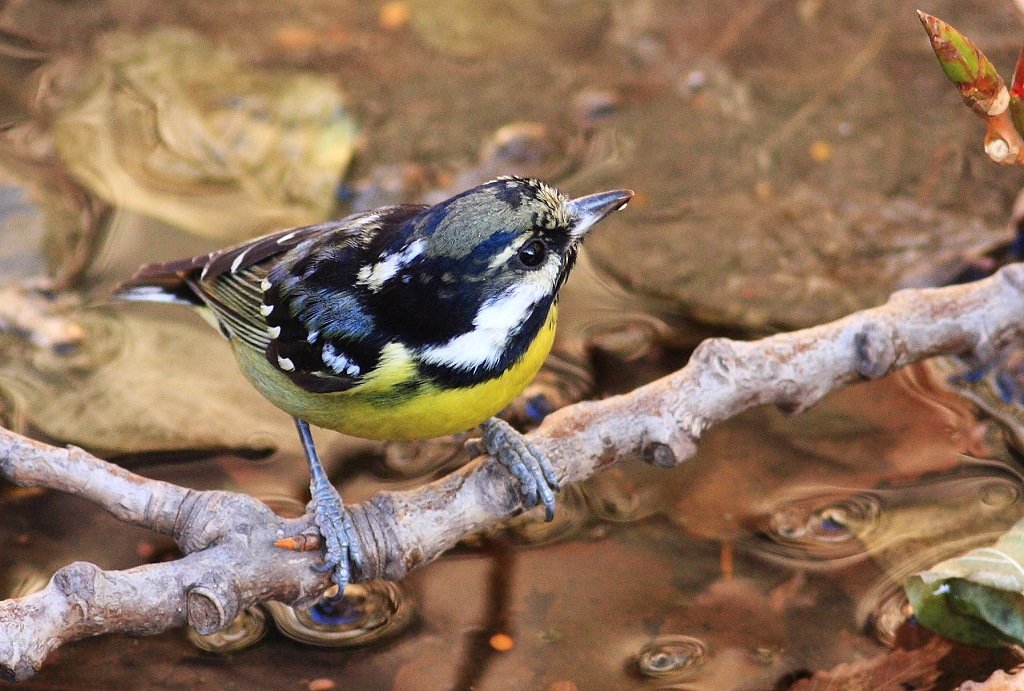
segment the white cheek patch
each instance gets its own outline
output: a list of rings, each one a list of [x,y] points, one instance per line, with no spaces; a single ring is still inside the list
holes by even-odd
[[[495,365],[506,349],[508,341],[529,317],[537,304],[550,293],[550,284],[545,280],[536,280],[518,284],[483,304],[475,317],[473,330],[453,338],[444,344],[423,349],[419,354],[420,359],[429,363],[467,369]]]
[[[357,283],[364,285],[374,292],[379,291],[385,282],[394,277],[399,271],[410,263],[423,252],[425,245],[425,240],[416,240],[401,251],[393,254],[384,255],[382,259],[375,264],[363,266],[357,274]]]
[[[546,276],[550,286],[554,286],[557,283],[562,264],[561,259],[551,256],[544,267],[543,272]]]

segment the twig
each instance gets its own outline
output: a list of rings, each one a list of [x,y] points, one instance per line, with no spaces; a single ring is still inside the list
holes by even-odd
[[[917,14],[930,39],[934,51],[945,74],[959,89],[962,99],[985,123],[984,151],[993,161],[1005,165],[1024,165],[1024,141],[1018,128],[1024,125],[1024,51],[1019,55],[1011,88],[1008,90],[1004,81],[988,58],[970,39],[950,24],[919,10]]]
[[[909,363],[939,354],[973,354],[983,361],[1024,337],[1024,264],[1013,264],[984,280],[962,286],[897,292],[886,304],[825,325],[748,342],[714,339],[703,342],[684,369],[625,395],[575,405],[554,413],[529,438],[550,458],[562,482],[580,481],[618,460],[637,456],[658,466],[672,466],[690,457],[703,430],[755,405],[774,404],[793,412],[807,408],[830,391],[853,382],[881,377]],[[277,550],[272,541],[310,526],[309,517],[284,521],[253,498],[225,492],[198,492],[137,476],[75,448],[58,449],[0,430],[0,474],[20,485],[49,487],[76,494],[97,503],[122,520],[172,535],[187,555],[177,561],[106,572],[93,565],[77,562],[59,570],[44,590],[22,598],[0,602],[0,676],[23,680],[39,669],[48,654],[66,642],[105,632],[154,633],[186,623],[205,633],[227,626],[244,607],[270,599],[293,602],[310,599],[327,586],[326,576],[313,571],[318,554]],[[349,508],[362,545],[363,560],[354,566],[356,579],[400,578],[451,548],[460,539],[497,524],[522,510],[510,476],[495,463],[480,457],[452,474],[412,491],[382,492],[367,502]]]

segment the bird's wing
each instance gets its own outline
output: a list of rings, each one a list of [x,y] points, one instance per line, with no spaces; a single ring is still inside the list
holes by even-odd
[[[306,391],[317,393],[344,391],[364,381],[365,375],[378,367],[389,334],[388,325],[366,305],[367,280],[361,273],[388,261],[380,253],[383,241],[404,237],[407,222],[426,207],[409,205],[388,207],[359,219],[366,227],[355,242],[336,235],[326,235],[271,268],[261,281],[262,309],[270,341],[264,351],[268,361]]]
[[[261,282],[266,276],[270,267],[290,250],[305,241],[327,234],[334,235],[339,243],[358,240],[365,229],[364,218],[373,214],[356,214],[340,220],[276,232],[203,255],[168,262],[145,265],[131,278],[116,288],[112,297],[122,300],[175,303],[210,310],[226,336],[237,339],[260,351],[264,351],[270,342],[265,321],[259,311],[262,300]]]
[[[360,218],[371,214],[356,214],[340,220],[274,232],[239,244],[194,257],[166,262],[143,265],[133,277],[120,284],[114,291],[114,297],[121,299],[147,301],[167,301],[156,298],[147,298],[150,292],[136,292],[140,288],[179,288],[188,280],[209,281],[227,272],[234,273],[284,253],[306,240],[326,232],[336,231],[348,226],[356,233],[363,228]],[[190,303],[201,306],[200,295],[191,295]]]
[[[305,326],[292,311],[291,299],[274,291],[266,295],[266,280],[272,269],[284,259],[289,251],[308,241],[310,246],[323,245],[335,253],[358,247],[366,237],[385,226],[402,223],[423,208],[414,206],[397,206],[352,215],[339,220],[277,232],[231,247],[187,259],[143,266],[133,277],[116,288],[113,296],[118,299],[183,304],[210,312],[226,337],[239,341],[260,352],[299,386],[309,391],[322,392],[346,390],[359,381],[359,372],[340,346],[331,344],[326,357],[324,347],[329,344],[323,339],[311,338]]]

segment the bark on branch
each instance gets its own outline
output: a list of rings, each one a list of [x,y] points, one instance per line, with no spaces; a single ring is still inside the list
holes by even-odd
[[[122,520],[173,536],[186,555],[178,561],[107,572],[91,564],[74,563],[59,570],[45,589],[26,597],[0,602],[0,678],[25,679],[38,670],[49,653],[66,642],[106,632],[150,634],[186,624],[208,633],[227,626],[245,607],[270,599],[293,603],[317,596],[328,584],[327,575],[313,571],[320,555],[285,551],[272,546],[275,539],[310,527],[309,517],[285,520],[251,497],[224,492],[196,491],[140,477],[75,448],[57,449],[0,429],[0,475],[17,484],[58,489],[91,500]],[[529,438],[549,457],[563,483],[582,480],[618,460],[637,457],[659,466],[672,466],[692,456],[702,431],[753,406],[771,403],[793,412],[804,410],[832,390],[860,380],[878,378],[912,362],[940,354],[973,354],[982,362],[1024,336],[1024,264],[1014,264],[985,280],[961,286],[897,292],[886,304],[825,325],[748,342],[719,339],[704,341],[684,369],[625,395],[575,405],[552,414]],[[355,581],[376,578],[401,579],[412,569],[438,557],[464,537],[490,527],[523,510],[508,474],[490,459],[478,458],[452,474],[415,490],[382,493],[349,509],[362,545],[362,561],[354,565]]]

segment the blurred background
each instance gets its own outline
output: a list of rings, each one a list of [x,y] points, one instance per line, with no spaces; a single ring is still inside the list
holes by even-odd
[[[391,203],[434,202],[500,174],[540,176],[573,196],[623,186],[638,192],[628,210],[601,223],[565,291],[557,350],[537,382],[506,414],[525,429],[570,401],[625,391],[682,366],[698,341],[714,335],[748,338],[818,324],[884,301],[893,290],[972,280],[1017,257],[1015,202],[1024,174],[992,164],[981,150],[982,129],[942,73],[914,11],[917,6],[958,26],[1007,74],[1024,38],[1023,12],[1012,2],[824,0],[480,0],[360,2],[333,0],[0,0],[0,412],[4,426],[54,443],[76,444],[148,476],[194,487],[244,490],[286,513],[303,510],[309,482],[291,420],[250,389],[218,334],[183,309],[107,303],[108,290],[143,263],[197,254],[267,232]],[[505,529],[474,539],[400,583],[363,586],[361,616],[340,622],[283,607],[254,610],[222,637],[175,631],[144,639],[108,636],[65,646],[23,688],[597,689],[628,688],[747,689],[829,688],[948,688],[1024,661],[1014,649],[988,651],[939,643],[914,623],[901,587],[905,576],[996,537],[1024,516],[1022,358],[1010,354],[986,367],[942,358],[836,393],[799,417],[755,409],[706,433],[695,458],[670,471],[627,462],[562,492],[553,524],[529,513]],[[0,483],[0,598],[31,593],[70,560],[89,560],[112,570],[177,556],[170,540],[119,523],[79,499]],[[459,439],[385,445],[322,432],[317,444],[347,502],[362,501],[383,488],[413,487],[466,461]]]

